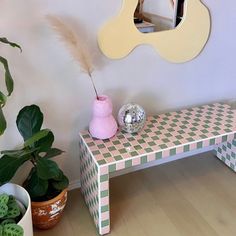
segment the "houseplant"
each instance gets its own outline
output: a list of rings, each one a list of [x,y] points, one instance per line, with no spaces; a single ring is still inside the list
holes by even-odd
[[[25,236],[33,236],[33,232],[31,210],[31,202],[30,197],[26,190],[17,184],[8,183],[1,186],[0,183],[0,208],[5,209],[5,214],[3,210],[0,219],[1,226],[0,227],[0,236],[12,235],[19,236],[23,234]],[[6,94],[1,87],[0,96],[0,135],[2,135],[6,129],[7,123],[5,117],[3,113],[3,107],[6,105],[7,99],[12,93],[14,89],[14,82],[12,76],[10,72],[9,65],[7,59],[0,55],[0,64],[3,66],[6,89]],[[0,37],[0,43],[9,45],[14,48],[14,47],[18,48],[22,51],[19,45],[10,41],[4,37]],[[10,214],[6,213],[7,208],[13,209],[15,214],[19,213],[17,206],[21,206],[21,215],[14,220],[15,224],[12,225],[13,221],[14,214]],[[10,217],[12,219],[5,219]],[[6,197],[9,195],[10,197]]]
[[[7,226],[6,231],[2,228],[2,234],[0,233],[1,236],[9,236],[7,235],[15,236],[13,235],[18,236],[22,235],[22,230],[17,230],[18,227],[22,227],[20,228],[23,229],[24,236],[33,236],[32,218],[31,213],[31,202],[30,197],[27,191],[22,187],[16,184],[10,183],[8,183],[0,187],[0,195],[5,195],[12,196],[7,199],[6,198],[8,197],[3,197],[6,199],[0,200],[0,204],[5,203],[6,205],[6,200],[8,200],[7,203],[11,206],[9,207],[15,209],[16,205],[16,204],[13,203],[13,198],[16,199],[17,204],[20,208],[21,215],[19,216],[15,219],[15,223],[19,226],[15,229],[13,234],[9,234],[9,228]],[[12,219],[5,221],[6,216],[4,213],[4,221],[2,222],[0,218],[1,223],[5,225],[7,223],[13,223]],[[14,214],[18,215],[18,213],[14,211],[11,215],[7,217],[10,218],[14,217]],[[12,229],[11,225],[10,229]],[[2,209],[1,205],[0,208]],[[15,228],[14,226],[13,229]]]
[[[0,55],[0,64],[2,64],[4,68],[5,74],[5,82],[7,91],[7,95],[5,95],[3,91],[0,90],[0,134],[1,136],[4,132],[6,128],[7,124],[5,117],[2,110],[6,103],[7,99],[7,97],[11,95],[13,91],[14,87],[14,82],[10,72],[8,63],[7,59]],[[0,43],[7,44],[13,47],[16,47],[20,49],[21,51],[21,47],[18,44],[8,41],[7,38],[1,37],[0,38]]]
[[[43,114],[38,106],[34,105],[23,107],[19,113],[16,121],[17,127],[24,140],[22,148],[15,150],[7,150],[1,152],[2,156],[0,160],[0,185],[4,184],[10,181],[17,171],[24,163],[29,162],[33,165],[27,178],[23,184],[24,188],[29,192],[32,202],[32,210],[33,224],[39,228],[46,229],[54,226],[60,219],[67,200],[67,188],[69,183],[68,179],[64,174],[62,170],[58,167],[57,163],[51,159],[63,153],[64,152],[59,149],[51,147],[54,141],[54,136],[51,130],[47,129],[41,129],[43,122]]]
[[[24,232],[22,227],[18,225],[17,224],[19,220],[22,216],[21,209],[14,196],[6,194],[7,193],[3,193],[1,194],[0,195],[0,235],[6,236],[8,235],[12,235],[23,236]]]
[[[93,74],[94,70],[92,54],[80,38],[73,29],[61,21],[61,20],[54,16],[49,16],[46,17],[50,23],[59,35],[62,40],[73,58],[80,66],[81,71],[85,73],[90,80],[92,84],[96,97],[93,103],[93,116],[91,121],[89,125],[89,130],[92,137],[100,139],[106,139],[110,138],[116,134],[118,127],[117,123],[112,114],[113,109],[111,100],[108,96],[102,95],[98,95],[98,94],[93,78]]]

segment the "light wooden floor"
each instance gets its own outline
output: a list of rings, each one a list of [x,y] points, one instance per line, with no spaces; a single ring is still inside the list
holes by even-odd
[[[112,227],[111,236],[218,236],[236,236],[236,174],[214,157],[211,152],[197,157],[189,158],[125,175],[111,179],[111,217]],[[35,236],[93,236],[97,235],[93,222],[83,201],[79,189],[69,193],[69,201],[63,219],[54,229],[47,231],[35,231]]]

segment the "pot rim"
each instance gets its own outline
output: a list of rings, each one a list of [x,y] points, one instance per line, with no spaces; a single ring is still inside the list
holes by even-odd
[[[32,201],[31,204],[32,207],[41,207],[45,206],[50,205],[55,202],[59,200],[59,198],[60,200],[62,196],[66,194],[67,191],[68,193],[68,188],[67,188],[62,191],[62,192],[52,199],[46,201],[36,202]]]

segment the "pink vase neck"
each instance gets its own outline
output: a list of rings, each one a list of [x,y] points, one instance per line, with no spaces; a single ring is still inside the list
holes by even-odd
[[[112,103],[108,96],[102,95],[100,96],[99,97],[99,98],[94,100],[93,107],[93,115],[99,117],[105,117],[111,115],[112,113],[113,108],[112,107]]]

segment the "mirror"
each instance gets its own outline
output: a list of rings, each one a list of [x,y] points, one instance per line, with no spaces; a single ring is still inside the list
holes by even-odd
[[[98,36],[98,43],[101,50],[107,57],[114,59],[119,59],[128,55],[137,45],[146,44],[151,45],[162,57],[174,63],[182,63],[193,59],[202,51],[209,37],[211,24],[209,11],[203,3],[199,0],[123,0],[123,5],[119,14],[110,19],[100,30]],[[141,16],[136,14],[142,14],[146,17],[144,21],[148,20],[159,14],[164,17],[164,16],[156,10],[152,12],[155,8],[148,5],[144,5],[149,2],[153,2],[156,4],[163,4],[162,9],[167,9],[167,7],[172,6],[166,14],[169,20],[169,23],[163,24],[155,23],[152,21],[149,23],[154,24],[152,33],[143,33],[135,26],[139,23],[134,24],[134,16],[138,19]]]
[[[159,32],[161,31],[173,29],[180,23],[183,17],[184,5],[184,0],[139,0],[134,15],[134,21],[135,25],[140,32],[145,33]]]

